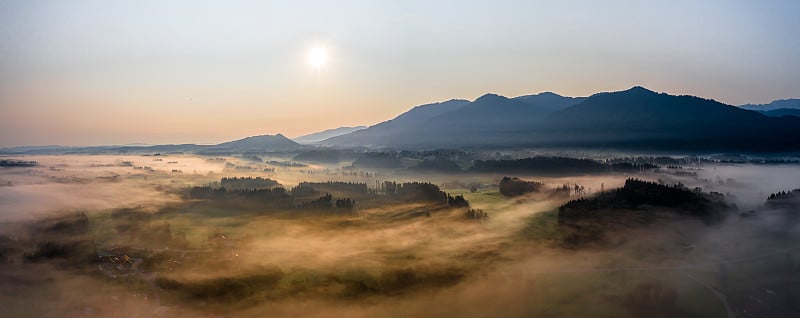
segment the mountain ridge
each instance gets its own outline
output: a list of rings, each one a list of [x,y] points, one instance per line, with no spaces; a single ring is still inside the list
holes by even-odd
[[[769,117],[757,112],[726,104],[710,99],[687,95],[673,95],[655,92],[639,85],[626,90],[597,93],[585,98],[569,98],[561,96],[557,100],[569,104],[561,108],[554,106],[539,108],[521,102],[519,98],[509,98],[494,94],[487,94],[452,111],[408,125],[414,129],[396,130],[386,134],[377,124],[360,132],[371,131],[371,135],[361,135],[354,139],[352,133],[328,139],[323,143],[336,146],[374,146],[406,148],[467,147],[564,147],[603,148],[691,150],[736,150],[775,151],[800,149],[800,117]],[[548,93],[528,96],[554,96]],[[764,136],[780,136],[780,138],[764,138]]]
[[[23,146],[7,148],[0,148],[0,154],[13,155],[58,154],[84,154],[107,153],[193,153],[211,155],[218,154],[249,153],[282,152],[299,150],[305,147],[279,133],[274,135],[258,135],[212,145],[186,144],[168,144],[144,146],[92,146],[80,147],[58,146]]]
[[[319,142],[324,140],[330,138],[338,136],[367,128],[367,126],[357,126],[353,127],[341,127],[329,129],[324,130],[301,136],[293,138],[290,138],[294,141],[303,144],[310,144]]]
[[[526,147],[654,150],[727,151],[800,151],[800,120],[795,109],[750,110],[742,106],[733,106],[710,99],[687,95],[672,95],[651,90],[641,86],[635,86],[626,90],[596,93],[586,97],[567,97],[548,92],[510,98],[492,93],[482,95],[474,100],[455,99],[416,106],[389,120],[367,127],[343,127],[323,131],[314,134],[334,131],[337,135],[318,142],[320,146],[348,147],[366,147],[414,149],[463,147],[470,148],[505,148]],[[80,147],[44,146],[23,146],[0,149],[0,154],[105,153],[109,152],[124,153],[186,152],[202,154],[221,154],[259,152],[289,152],[308,148],[280,134],[252,136],[214,145],[182,144],[178,145],[135,145]],[[339,135],[343,128],[354,131]]]
[[[757,111],[768,111],[780,109],[800,109],[800,99],[791,98],[789,99],[781,99],[773,101],[767,104],[747,104],[741,105],[738,107],[745,109]]]

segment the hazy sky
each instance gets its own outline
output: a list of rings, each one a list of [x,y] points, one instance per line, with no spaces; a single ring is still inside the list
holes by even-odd
[[[134,143],[218,142],[258,134],[282,133],[290,137],[337,126],[373,124],[393,117],[415,105],[454,98],[473,99],[487,92],[513,96],[549,91],[575,96],[642,85],[658,91],[704,96],[734,105],[800,96],[800,1],[312,1],[0,1],[0,147],[49,144],[82,145]],[[315,46],[327,49],[328,63],[318,68],[310,67],[306,55]]]

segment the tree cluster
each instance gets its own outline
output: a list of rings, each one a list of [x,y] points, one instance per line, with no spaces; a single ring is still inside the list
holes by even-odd
[[[476,220],[483,220],[488,219],[488,213],[484,211],[481,209],[468,209],[468,210],[464,212],[465,217],[469,219]]]
[[[353,167],[380,168],[398,168],[402,167],[402,162],[400,158],[396,153],[380,152],[365,152],[367,153],[360,154],[353,163]]]
[[[461,172],[461,169],[454,161],[446,159],[427,159],[420,162],[415,166],[409,167],[410,170],[432,172],[446,172],[450,173],[455,172]]]
[[[400,183],[386,181],[377,189],[369,189],[365,183],[330,181],[328,182],[302,182],[295,187],[288,191],[281,187],[277,187],[265,189],[232,189],[224,187],[213,187],[209,186],[188,188],[184,195],[190,199],[203,199],[228,204],[257,204],[260,208],[289,209],[340,210],[355,211],[355,199],[366,200],[361,202],[417,202],[430,202],[454,208],[469,208],[469,203],[462,195],[450,196],[434,184],[426,182],[410,182]]]
[[[470,206],[468,202],[463,196],[464,195],[459,195],[453,196],[447,195],[447,202],[449,207],[462,208],[469,208]]]
[[[610,170],[614,172],[631,172],[642,171],[659,168],[660,167],[649,163],[641,163],[621,162],[618,163],[612,163],[608,165]]]
[[[402,200],[415,201],[432,201],[445,202],[446,198],[446,194],[437,186],[431,183],[425,182],[408,182],[399,184],[395,182],[387,182],[389,181],[383,183],[381,191],[387,196]]]
[[[727,207],[719,193],[709,194],[690,190],[679,184],[670,186],[637,179],[627,179],[624,186],[614,191],[603,192],[592,198],[581,198],[570,201],[560,207],[558,215],[559,223],[563,224],[571,220],[595,216],[600,217],[592,211],[607,209],[614,210],[634,209],[645,205],[675,208],[679,213],[705,217],[713,216],[717,212]]]
[[[9,159],[0,159],[0,167],[31,167],[36,166],[39,164],[35,161],[28,161]]]
[[[292,160],[299,161],[325,163],[337,163],[351,160],[355,158],[355,154],[353,150],[324,149],[315,149],[299,152]]]
[[[354,212],[355,210],[355,200],[352,200],[349,198],[336,199],[335,206],[338,212],[340,209],[341,211]]]
[[[528,158],[511,160],[475,160],[472,170],[478,172],[522,172],[544,174],[571,173],[591,173],[604,172],[607,170],[604,164],[594,160],[560,157],[537,156]]]
[[[265,163],[275,166],[286,167],[291,167],[289,168],[296,167],[306,167],[309,165],[304,164],[287,161],[278,161],[272,160]]]
[[[320,197],[300,204],[300,207],[304,209],[320,209],[325,210],[334,208],[333,202],[333,198],[331,194],[327,194]]]
[[[349,195],[354,196],[358,195],[363,196],[369,194],[369,189],[365,183],[334,181],[329,181],[327,182],[301,182],[297,187],[311,188],[318,192],[341,193],[346,193]]]
[[[263,162],[263,160],[255,154],[249,154],[245,153],[247,154],[242,154],[241,157],[242,159],[247,160],[252,162],[261,163]]]
[[[519,173],[532,173],[545,175],[587,173],[624,172],[641,171],[659,168],[656,165],[645,162],[636,162],[618,161],[602,162],[590,159],[586,159],[562,157],[538,156],[528,158],[509,160],[476,160],[471,170],[477,172],[496,172]]]
[[[510,177],[505,176],[499,184],[499,190],[502,195],[509,197],[513,197],[523,195],[527,193],[536,192],[541,191],[545,184],[539,182],[522,180],[516,177]]]
[[[767,206],[774,208],[790,209],[795,215],[800,207],[800,189],[795,189],[790,191],[781,191],[776,193],[770,194],[766,202]]]
[[[290,207],[292,200],[291,196],[283,187],[278,187],[267,189],[227,189],[223,187],[218,188],[207,186],[195,187],[189,188],[186,192],[186,196],[191,199],[203,199],[222,202],[231,201],[254,202],[266,204],[271,207],[281,208]]]
[[[264,189],[281,186],[278,182],[272,179],[259,177],[235,177],[229,178],[225,177],[221,179],[220,184],[221,187],[229,189],[244,190],[251,190]]]
[[[795,189],[790,191],[780,191],[769,195],[768,200],[774,200],[789,199],[797,197],[800,198],[800,187],[799,189]]]

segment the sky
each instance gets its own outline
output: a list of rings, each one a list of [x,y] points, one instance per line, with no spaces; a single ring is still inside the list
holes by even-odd
[[[568,96],[585,96],[596,92],[622,90],[638,85],[663,92],[701,96],[736,105],[800,97],[800,1],[378,1],[81,1],[0,1],[0,147],[27,145],[99,145],[141,143],[215,143],[255,135],[281,133],[290,137],[341,126],[371,125],[392,118],[416,105],[458,98],[471,100],[490,92],[512,97],[549,91]],[[309,53],[324,50],[325,61],[310,64]]]

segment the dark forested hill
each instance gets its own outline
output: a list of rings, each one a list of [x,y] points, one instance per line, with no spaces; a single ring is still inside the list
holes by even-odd
[[[294,141],[303,144],[310,144],[319,142],[324,140],[330,138],[354,132],[368,127],[364,126],[357,126],[355,127],[342,127],[331,129],[321,131],[298,137],[291,139]]]
[[[417,106],[393,119],[359,130],[320,141],[323,146],[352,147],[356,146],[387,147],[404,149],[471,148],[561,148],[660,151],[696,151],[775,152],[800,151],[800,117],[794,115],[794,110],[769,111],[772,106],[788,108],[797,100],[784,100],[761,106],[747,106],[760,111],[755,111],[693,96],[679,96],[656,92],[637,86],[623,91],[600,93],[587,97],[575,98],[546,93],[509,98],[494,94],[486,94],[473,101],[455,99],[443,102]],[[104,146],[100,147],[21,147],[0,149],[4,154],[186,152],[210,154],[254,153],[295,151],[307,148],[278,134],[251,137],[215,145]]]
[[[747,104],[739,106],[741,108],[750,110],[761,111],[768,111],[780,109],[800,109],[800,99],[784,99],[780,100],[776,100],[768,104]]]
[[[639,86],[623,91],[597,94],[581,99],[539,94],[511,99],[489,93],[472,102],[461,101],[457,109],[434,116],[414,118],[400,125],[386,122],[355,133],[328,139],[327,143],[346,146],[363,145],[409,148],[453,147],[561,147],[657,150],[748,151],[775,151],[800,150],[800,117],[771,117],[752,111],[693,96],[678,96],[654,92]],[[535,106],[538,95],[538,102],[549,100],[549,105]],[[410,118],[415,109],[397,118]]]
[[[469,101],[453,99],[448,101],[417,106],[391,120],[386,121],[352,133],[331,138],[324,141],[321,143],[345,146],[370,145],[379,146],[385,144],[390,144],[395,143],[394,138],[395,135],[413,131],[425,123],[432,118],[447,113],[455,111],[470,103]]]
[[[538,93],[540,94],[520,96],[512,99],[517,100],[542,110],[549,112],[553,112],[575,105],[585,100],[587,97],[566,97],[550,92]]]
[[[641,87],[635,87],[625,91],[596,94],[579,104],[553,114],[543,130],[569,136],[575,145],[633,148],[703,150],[751,150],[755,151],[770,150],[800,149],[800,119],[788,118],[771,118],[755,112],[720,103],[712,100],[691,96],[677,96],[654,92]]]
[[[525,130],[540,123],[548,114],[580,102],[582,98],[565,97],[552,93],[544,93],[536,95],[521,96],[513,99],[494,94],[486,94],[471,102],[464,100],[453,100],[441,103],[418,106],[392,120],[378,124],[357,132],[328,139],[323,143],[345,146],[363,145],[368,146],[395,146],[411,148],[419,147],[424,148],[437,145],[468,145],[476,143],[494,142],[500,134]],[[464,140],[477,137],[477,140]]]
[[[759,111],[759,113],[761,113],[767,116],[774,117],[791,116],[800,117],[800,109],[779,108],[781,109],[768,110],[764,111]]]
[[[234,153],[257,152],[290,151],[301,149],[302,146],[280,134],[268,135],[253,136],[238,140],[207,147],[202,150],[202,152],[210,153],[215,152],[227,152]]]

